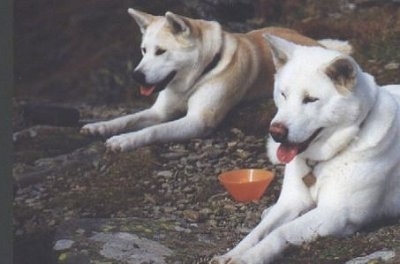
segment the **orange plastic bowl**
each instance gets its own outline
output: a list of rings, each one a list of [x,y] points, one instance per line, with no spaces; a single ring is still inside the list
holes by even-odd
[[[261,169],[239,169],[221,173],[218,177],[221,184],[226,188],[228,192],[236,201],[241,202],[246,202],[259,200],[273,179],[275,174],[273,172]]]

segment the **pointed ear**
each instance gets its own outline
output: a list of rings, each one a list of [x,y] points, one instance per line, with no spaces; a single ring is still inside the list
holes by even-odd
[[[167,21],[171,28],[173,34],[181,34],[183,33],[188,35],[189,34],[191,30],[189,21],[184,17],[177,15],[171,12],[166,12],[165,17]]]
[[[270,34],[264,34],[263,36],[267,42],[270,46],[270,48],[273,59],[276,69],[283,67],[292,56],[296,46],[294,43],[288,41]]]
[[[343,57],[339,57],[332,62],[326,67],[325,72],[327,76],[331,79],[340,93],[345,94],[351,91],[356,83],[356,70],[355,66],[350,59]]]
[[[130,8],[129,7],[128,12],[134,19],[138,25],[142,33],[144,33],[151,22],[153,20],[154,16],[137,10]]]

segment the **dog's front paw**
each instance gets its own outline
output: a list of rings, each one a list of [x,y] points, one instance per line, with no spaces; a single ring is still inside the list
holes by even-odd
[[[113,132],[113,128],[106,122],[96,122],[98,123],[87,124],[82,127],[80,131],[80,133],[87,135],[99,135],[104,136],[111,135]]]
[[[122,152],[135,149],[143,146],[147,144],[146,137],[142,134],[144,133],[136,132],[132,132],[134,133],[129,133],[116,136],[114,136],[108,139],[105,144],[108,151],[118,152]]]
[[[131,145],[131,140],[125,136],[124,135],[120,135],[118,136],[114,136],[108,139],[105,144],[108,151],[117,152],[122,152],[132,148]]]

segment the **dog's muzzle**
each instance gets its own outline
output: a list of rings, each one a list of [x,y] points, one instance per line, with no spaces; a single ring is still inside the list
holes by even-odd
[[[166,88],[166,87],[172,80],[175,76],[177,72],[178,71],[173,71],[168,74],[164,79],[157,83],[150,83],[146,82],[146,75],[142,72],[137,70],[133,72],[132,76],[134,80],[140,84],[140,93],[143,95],[148,96],[152,94],[154,92],[159,92],[164,89]]]
[[[272,123],[269,129],[269,133],[270,133],[275,142],[281,143],[287,141],[288,133],[288,129],[284,124],[280,123]]]
[[[144,75],[141,71],[134,71],[132,75],[132,78],[137,82],[142,85],[146,83],[145,77],[145,73]]]
[[[306,150],[311,143],[319,134],[322,130],[322,128],[318,129],[306,140],[302,142],[290,142],[288,139],[289,130],[284,124],[280,123],[272,123],[269,129],[271,135],[275,142],[280,143],[277,152],[277,158],[283,163],[288,163],[293,160],[294,157],[299,154]]]

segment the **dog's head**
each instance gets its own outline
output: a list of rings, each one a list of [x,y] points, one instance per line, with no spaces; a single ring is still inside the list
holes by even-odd
[[[279,143],[276,153],[277,159],[283,163],[288,163],[297,155],[303,152],[311,152],[308,150],[322,149],[327,144],[333,144],[330,140],[333,134],[340,130],[357,124],[364,110],[356,94],[358,66],[353,59],[336,51],[328,50],[321,47],[310,47],[300,46],[280,38],[269,35],[264,36],[270,45],[273,58],[276,69],[274,89],[274,100],[278,110],[270,125],[269,132],[275,142]],[[344,142],[336,142],[337,146],[329,146],[333,148],[338,147]]]
[[[165,16],[155,16],[129,8],[128,12],[136,21],[143,35],[142,38],[141,49],[143,57],[141,61],[134,71],[133,77],[141,86],[141,93],[144,95],[149,95],[165,88],[169,83],[173,82],[178,72],[188,67],[189,63],[193,65],[193,59],[195,50],[191,47],[194,45],[192,36],[194,32],[189,18],[177,15],[170,12],[166,12]]]

